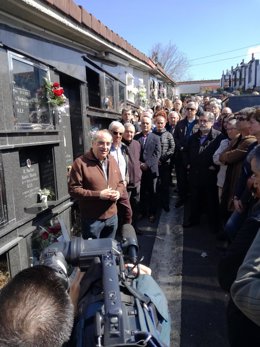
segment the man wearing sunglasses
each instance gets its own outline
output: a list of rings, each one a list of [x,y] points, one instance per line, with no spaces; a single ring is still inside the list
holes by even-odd
[[[177,182],[178,194],[178,199],[176,202],[175,207],[178,208],[182,206],[187,198],[188,192],[187,170],[184,163],[184,155],[189,137],[199,129],[197,125],[198,121],[196,115],[198,108],[197,103],[193,102],[189,102],[186,106],[186,117],[177,123],[173,134],[175,143],[175,166]]]
[[[119,230],[123,224],[132,224],[132,211],[129,200],[126,188],[129,182],[128,161],[129,161],[128,150],[127,145],[122,142],[123,135],[125,130],[124,126],[118,121],[112,121],[109,126],[109,130],[112,136],[112,143],[110,151],[110,155],[113,156],[117,163],[124,183],[125,188],[123,194],[117,202],[118,214],[118,222]]]

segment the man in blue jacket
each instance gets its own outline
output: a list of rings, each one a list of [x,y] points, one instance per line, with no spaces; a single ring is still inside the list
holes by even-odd
[[[155,220],[157,207],[156,191],[157,179],[159,175],[158,163],[161,155],[161,149],[160,138],[151,132],[152,126],[152,122],[151,118],[147,116],[143,116],[141,122],[141,127],[142,131],[134,137],[139,142],[141,146],[141,157],[140,159],[141,163],[142,177],[141,181],[140,202],[140,212],[142,217],[147,213],[146,209],[148,209],[149,220],[152,224]]]

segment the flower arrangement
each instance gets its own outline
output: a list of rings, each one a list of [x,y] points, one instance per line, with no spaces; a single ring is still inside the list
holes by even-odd
[[[67,99],[64,94],[64,90],[60,85],[60,83],[56,82],[53,83],[51,82],[46,78],[44,78],[44,87],[47,99],[49,104],[54,107],[56,106],[60,106],[64,105],[67,101]]]
[[[142,88],[141,86],[138,92],[138,95],[141,101],[145,101],[147,97],[146,89],[143,85]]]
[[[138,88],[137,88],[132,85],[128,85],[127,88],[127,90],[128,92],[134,94],[132,95],[136,95],[138,92]]]
[[[0,261],[0,289],[6,285],[10,278],[10,272],[9,274],[6,262]]]
[[[52,200],[55,196],[55,195],[51,189],[43,188],[44,189],[40,189],[38,192],[38,196],[39,195],[41,201],[41,197],[43,196],[46,196],[48,200]]]
[[[39,260],[39,257],[42,251],[51,244],[55,242],[58,242],[58,238],[62,235],[61,228],[60,224],[57,219],[51,219],[47,225],[43,226],[39,225],[32,235],[32,249],[34,258],[36,261]]]

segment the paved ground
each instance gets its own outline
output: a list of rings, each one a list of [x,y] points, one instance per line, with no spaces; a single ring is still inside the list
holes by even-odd
[[[221,252],[216,249],[215,235],[208,232],[206,224],[200,227],[182,230],[183,208],[175,209],[174,204],[176,197],[172,190],[170,213],[162,212],[159,219],[152,225],[146,220],[140,221],[139,226],[144,234],[138,236],[141,252],[145,257],[144,262],[152,268],[153,274],[163,289],[168,299],[172,320],[172,342],[171,347],[228,347],[225,324],[225,305],[228,298],[219,287],[216,278],[216,269]]]

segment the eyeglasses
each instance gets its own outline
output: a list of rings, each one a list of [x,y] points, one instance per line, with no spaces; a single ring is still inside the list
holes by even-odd
[[[111,142],[101,141],[97,141],[97,145],[100,146],[111,146]]]
[[[209,121],[210,120],[200,119],[199,118],[199,122],[202,123],[208,123]]]
[[[190,108],[185,109],[188,111],[192,111],[196,109]]]
[[[247,121],[247,118],[245,117],[237,117],[235,118],[239,121]]]
[[[122,136],[123,133],[115,131],[113,131],[113,135],[118,135]]]

